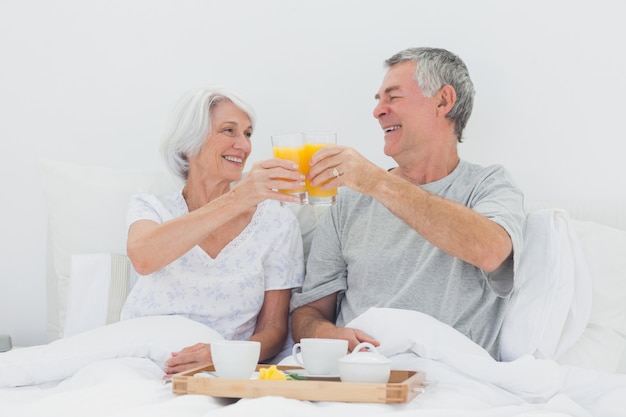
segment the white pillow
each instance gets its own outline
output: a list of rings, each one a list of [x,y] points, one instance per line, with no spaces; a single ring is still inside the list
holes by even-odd
[[[620,373],[625,373],[626,375],[626,347],[623,352],[620,360],[616,368],[615,372]]]
[[[593,283],[592,300],[592,308],[589,323],[610,328],[626,337],[626,231],[620,230],[594,222],[573,220],[574,227],[578,235],[590,269]]]
[[[587,368],[605,372],[616,372],[626,348],[626,339],[614,330],[607,327],[588,325],[583,334],[573,347],[558,358],[558,363],[563,364]]]
[[[180,189],[183,184],[172,175],[163,170],[151,169],[113,169],[104,167],[75,165],[44,159],[38,159],[38,168],[48,210],[48,251],[47,255],[48,319],[48,331],[49,341],[61,337],[65,321],[70,269],[70,258],[72,254],[91,253],[126,253],[126,213],[130,196],[141,191],[163,194]]]
[[[313,235],[321,216],[328,210],[329,206],[323,205],[305,205],[301,206],[288,206],[294,213],[298,220],[301,231],[303,244],[303,250],[305,265],[309,254]]]
[[[121,309],[131,287],[130,272],[130,262],[127,256],[119,254],[76,254],[71,256],[71,267],[67,309],[63,338],[101,326],[119,321]]]
[[[181,316],[151,316],[125,320],[90,330],[71,337],[56,340],[46,345],[34,346],[11,350],[0,355],[0,387],[24,386],[56,381],[69,377],[84,366],[96,361],[124,357],[149,358],[164,370],[166,360],[175,352],[197,343],[209,343],[223,338],[220,334],[201,323]]]
[[[583,332],[587,323],[591,307],[591,278],[580,245],[571,225],[569,217],[565,211],[556,209],[535,210],[528,214],[525,227],[524,245],[516,271],[515,289],[505,316],[501,334],[501,360],[510,361],[530,353],[539,358],[556,358],[572,347]]]

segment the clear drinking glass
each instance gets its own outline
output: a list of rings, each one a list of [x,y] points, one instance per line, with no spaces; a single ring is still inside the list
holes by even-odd
[[[307,158],[304,139],[302,133],[295,133],[293,134],[273,135],[271,138],[274,157],[289,160],[298,164],[298,171],[306,176],[309,169],[309,158]],[[282,193],[296,195],[300,200],[296,203],[291,203],[281,202],[282,205],[304,205],[308,204],[308,197],[307,186],[296,189],[278,190]]]
[[[308,171],[309,162],[314,153],[321,149],[322,147],[336,145],[337,143],[337,134],[332,132],[318,132],[316,133],[305,133],[305,142],[307,170]],[[310,204],[317,205],[331,205],[336,203],[337,189],[323,190],[321,188],[322,183],[318,186],[311,186],[307,177],[308,200]]]

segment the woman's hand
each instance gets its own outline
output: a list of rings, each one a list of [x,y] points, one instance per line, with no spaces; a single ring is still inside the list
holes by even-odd
[[[200,343],[195,344],[195,345],[187,347],[178,352],[173,352],[171,358],[167,360],[165,364],[166,366],[165,370],[166,374],[164,378],[169,378],[173,374],[185,371],[211,362],[212,360],[210,348],[210,344]]]
[[[248,174],[235,186],[230,190],[237,196],[239,200],[250,206],[254,206],[267,199],[272,199],[287,202],[299,202],[297,197],[279,192],[278,190],[294,190],[305,186],[305,176],[297,170],[297,165],[290,161],[275,158],[258,162],[254,164]]]

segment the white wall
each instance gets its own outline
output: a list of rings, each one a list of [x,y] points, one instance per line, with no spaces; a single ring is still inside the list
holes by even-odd
[[[184,89],[215,82],[241,91],[256,107],[259,119],[252,160],[270,157],[269,136],[273,133],[317,129],[335,129],[342,143],[358,148],[363,154],[386,168],[394,162],[382,155],[382,135],[372,114],[374,95],[384,74],[382,60],[408,46],[440,46],[458,53],[468,65],[477,90],[475,108],[460,149],[462,157],[481,164],[501,163],[508,167],[531,200],[575,200],[582,196],[599,203],[625,202],[623,153],[626,70],[624,12],[620,1],[524,0],[509,1],[321,0],[300,1],[82,0],[0,0],[0,188],[3,194],[0,215],[0,333],[10,333],[17,345],[46,343],[45,257],[46,209],[34,162],[40,156],[69,162],[120,167],[160,167],[157,147],[164,121],[175,99]]]

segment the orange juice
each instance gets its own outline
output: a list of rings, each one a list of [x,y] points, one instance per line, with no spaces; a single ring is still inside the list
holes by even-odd
[[[309,169],[309,157],[304,146],[300,147],[274,146],[273,149],[273,153],[276,158],[289,160],[298,164],[298,171],[307,176]],[[306,186],[300,187],[302,188],[280,191],[289,194],[306,191]]]
[[[306,181],[307,184],[309,197],[315,197],[320,198],[336,196],[337,189],[323,190],[319,186],[310,186],[308,177]],[[307,174],[309,167],[309,162],[312,158],[313,154],[323,147],[330,145],[329,143],[305,143],[305,154],[307,169]]]

